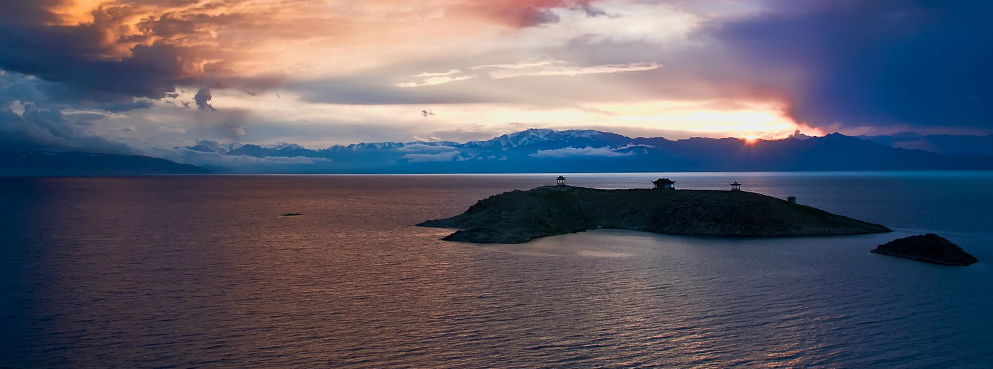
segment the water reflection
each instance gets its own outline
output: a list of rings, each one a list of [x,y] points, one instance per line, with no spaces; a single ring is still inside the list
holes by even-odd
[[[993,354],[987,333],[993,326],[983,311],[993,304],[990,297],[977,292],[993,273],[986,262],[957,270],[868,254],[872,246],[923,228],[942,227],[949,213],[970,215],[956,240],[984,261],[993,256],[985,246],[993,237],[976,229],[989,218],[950,202],[932,209],[938,219],[922,218],[903,225],[916,229],[895,234],[828,238],[759,240],[661,236],[634,232],[603,230],[543,239],[524,245],[466,245],[439,241],[445,230],[412,227],[419,221],[460,213],[477,199],[506,190],[545,184],[547,178],[536,176],[407,176],[397,177],[307,176],[299,177],[196,177],[1,179],[4,225],[2,287],[7,297],[0,304],[0,365],[23,367],[187,366],[206,367],[270,367],[303,366],[364,367],[411,366],[415,367],[654,366],[825,366],[978,364]],[[900,197],[902,210],[931,206],[935,200],[918,198],[918,188],[894,186],[890,176],[847,178],[836,187],[813,187],[825,177],[753,176],[749,183],[811,199]],[[858,217],[874,214],[873,201],[840,201],[843,213]],[[983,176],[953,190],[968,197],[990,180]],[[724,176],[682,177],[682,183],[724,182]],[[642,175],[609,177],[618,185],[640,183]],[[304,213],[299,217],[279,217],[288,212]],[[851,194],[851,187],[874,193]],[[881,222],[901,222],[902,214]]]

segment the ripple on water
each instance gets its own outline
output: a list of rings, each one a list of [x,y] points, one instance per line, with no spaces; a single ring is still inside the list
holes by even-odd
[[[533,177],[407,177],[398,184],[394,177],[311,177],[75,178],[0,180],[9,191],[0,196],[6,233],[0,235],[0,313],[0,366],[31,367],[443,367],[669,366],[746,367],[984,366],[993,355],[988,310],[993,297],[979,293],[993,273],[985,262],[961,270],[869,255],[871,247],[917,229],[948,229],[966,234],[959,242],[985,261],[993,256],[984,248],[993,238],[970,225],[910,224],[897,234],[803,239],[732,239],[662,236],[635,232],[602,230],[542,239],[523,245],[466,245],[439,241],[446,231],[413,227],[417,222],[460,212],[478,198],[508,189],[539,184]],[[801,193],[812,177],[753,177],[772,192],[788,191],[804,200],[843,198],[845,190]],[[893,186],[881,186],[871,177],[859,177],[847,188],[882,189],[875,196],[897,196]],[[935,206],[908,187],[902,198],[909,206]],[[832,211],[859,216],[859,201],[849,201]],[[990,184],[983,176],[960,192]],[[289,219],[277,216],[291,211],[308,215]],[[701,174],[700,181],[726,181]],[[967,212],[938,207],[933,212]],[[879,216],[869,208],[862,215]]]

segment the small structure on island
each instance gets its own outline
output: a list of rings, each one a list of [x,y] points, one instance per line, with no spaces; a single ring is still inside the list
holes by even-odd
[[[731,188],[731,191],[741,191],[741,188],[740,188],[742,184],[736,181],[730,184]]]
[[[791,204],[796,204],[796,197],[794,196],[788,196],[787,201]]]
[[[560,175],[556,179],[556,185],[559,186],[563,186],[567,185],[565,183],[566,179],[565,177]]]
[[[667,178],[660,178],[652,182],[654,184],[654,188],[657,189],[670,190],[674,190],[674,183],[676,182]]]

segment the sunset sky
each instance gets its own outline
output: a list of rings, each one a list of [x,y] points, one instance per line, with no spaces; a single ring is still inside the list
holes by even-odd
[[[356,142],[483,139],[527,128],[598,129],[632,136],[780,138],[797,130],[816,135],[838,131],[850,135],[904,132],[988,134],[993,126],[993,104],[989,104],[993,56],[993,22],[988,21],[993,2],[902,0],[498,0],[476,1],[464,0],[4,0],[0,5],[0,147],[135,152],[193,144],[197,139],[260,144],[288,142],[316,148]]]

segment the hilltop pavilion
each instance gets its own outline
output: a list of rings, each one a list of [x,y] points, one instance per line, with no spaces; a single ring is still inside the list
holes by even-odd
[[[673,190],[675,189],[674,184],[676,182],[667,178],[660,178],[655,181],[651,182],[653,183],[655,187],[653,188],[658,189],[669,190]]]

